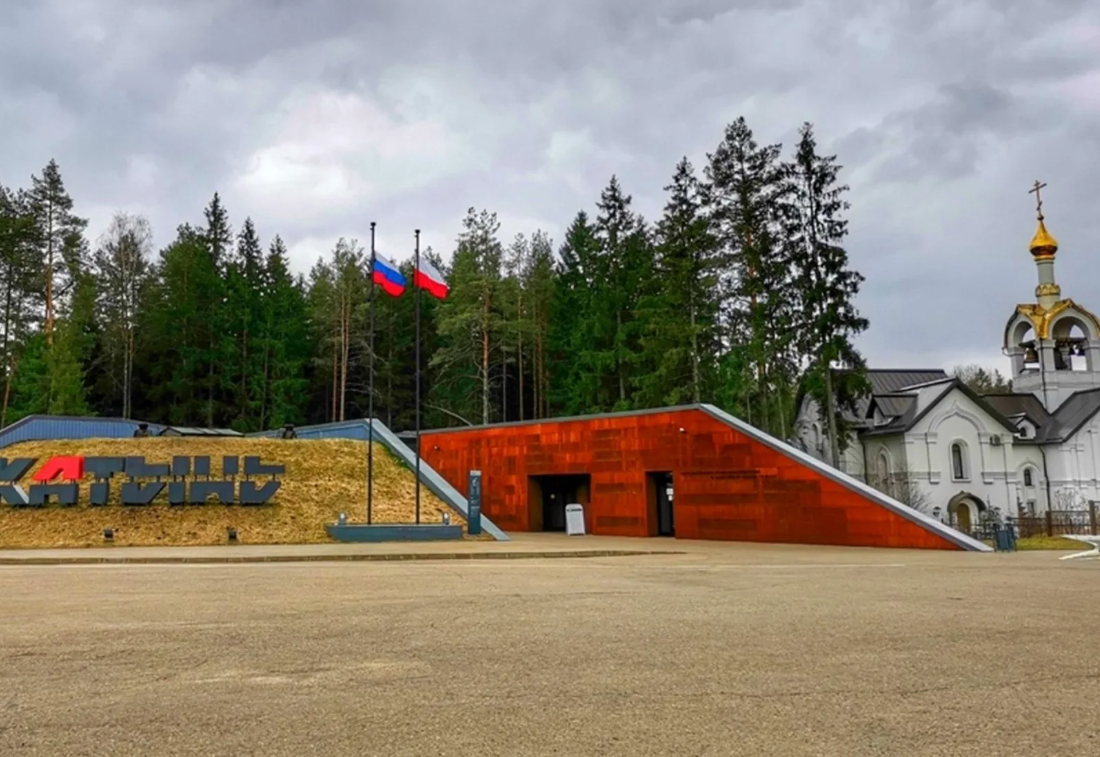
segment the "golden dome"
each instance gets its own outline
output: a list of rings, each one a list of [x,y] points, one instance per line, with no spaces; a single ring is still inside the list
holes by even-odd
[[[1054,237],[1047,231],[1042,216],[1040,216],[1038,228],[1029,246],[1029,249],[1033,256],[1039,257],[1046,256],[1053,256],[1058,248],[1058,244]]]

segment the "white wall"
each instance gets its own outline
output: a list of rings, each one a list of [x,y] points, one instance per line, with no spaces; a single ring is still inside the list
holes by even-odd
[[[910,473],[926,488],[930,499],[929,513],[934,506],[940,506],[945,520],[948,504],[954,496],[965,492],[981,500],[989,508],[999,508],[1003,515],[1017,515],[1017,493],[1016,480],[1018,453],[1013,444],[1013,433],[1001,425],[980,406],[960,391],[954,388],[906,435],[905,444]],[[963,478],[955,479],[952,462],[952,447],[955,443],[961,445],[964,465]],[[991,443],[994,436],[1000,437],[1001,445]]]
[[[979,499],[990,508],[999,508],[1004,515],[1015,516],[1028,511],[1030,502],[1038,514],[1048,509],[1047,483],[1045,478],[1043,454],[1035,444],[1015,444],[1013,434],[957,388],[948,394],[906,435],[854,437],[842,457],[841,470],[866,482],[865,460],[872,478],[877,474],[879,453],[886,451],[892,475],[905,470],[924,493],[928,515],[938,505],[943,520],[947,521],[947,506],[954,496],[965,492]],[[1100,416],[1096,417],[1065,443],[1044,447],[1054,510],[1072,505],[1083,507],[1089,500],[1100,501]],[[829,441],[819,417],[817,403],[807,397],[798,411],[796,438],[802,448],[815,458],[829,463]],[[950,447],[957,442],[963,445],[965,468],[964,480],[954,480]],[[994,434],[1002,439],[1000,446],[992,444]],[[1024,472],[1031,469],[1030,486]]]
[[[1074,507],[1083,507],[1089,500],[1100,501],[1100,416],[1096,416],[1071,438],[1062,443],[1045,447],[1051,484],[1051,497],[1054,509],[1070,509]]]
[[[827,425],[822,422],[818,403],[810,397],[804,397],[799,409],[795,427],[796,437],[802,449],[816,459],[831,464],[831,456]],[[864,481],[863,451],[857,435],[851,434],[847,447],[841,456],[840,469],[849,475]]]

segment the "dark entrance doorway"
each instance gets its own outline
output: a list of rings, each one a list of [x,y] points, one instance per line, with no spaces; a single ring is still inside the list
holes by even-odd
[[[577,475],[550,475],[529,477],[528,505],[529,531],[565,532],[566,527],[565,508],[567,504],[578,503],[587,506],[589,497],[590,477],[587,473]]]
[[[671,472],[649,472],[647,476],[647,493],[651,518],[650,522],[655,524],[655,532],[657,536],[664,536],[671,537],[675,535],[674,513],[673,500],[674,495],[673,478]]]

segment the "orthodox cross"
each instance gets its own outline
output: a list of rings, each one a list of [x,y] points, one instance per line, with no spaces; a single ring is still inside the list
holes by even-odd
[[[1033,187],[1029,192],[1036,195],[1038,219],[1043,220],[1042,208],[1042,204],[1040,190],[1048,185],[1037,180],[1036,180]]]

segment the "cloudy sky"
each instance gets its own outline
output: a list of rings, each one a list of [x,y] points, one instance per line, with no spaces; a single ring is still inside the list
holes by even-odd
[[[0,183],[20,186],[55,157],[94,240],[116,208],[146,214],[164,245],[180,222],[198,220],[213,191],[221,192],[236,226],[251,214],[265,240],[280,232],[302,271],[342,235],[367,240],[370,220],[379,222],[379,248],[399,260],[411,254],[412,228],[421,227],[424,243],[448,255],[468,206],[497,211],[506,237],[543,228],[557,239],[577,210],[591,207],[614,172],[645,215],[655,218],[663,203],[662,190],[682,154],[701,166],[728,122],[743,114],[762,141],[790,144],[801,121],[814,122],[822,147],[838,155],[852,193],[850,258],[867,279],[859,304],[873,325],[861,343],[873,366],[938,367],[973,360],[1001,367],[1000,333],[1015,303],[1031,299],[1036,275],[1026,248],[1035,226],[1031,182],[1042,179],[1048,226],[1062,245],[1056,269],[1065,294],[1100,311],[1100,4],[1092,0],[838,0],[815,2],[792,0],[415,0],[355,3],[335,0],[7,0],[0,36]]]

